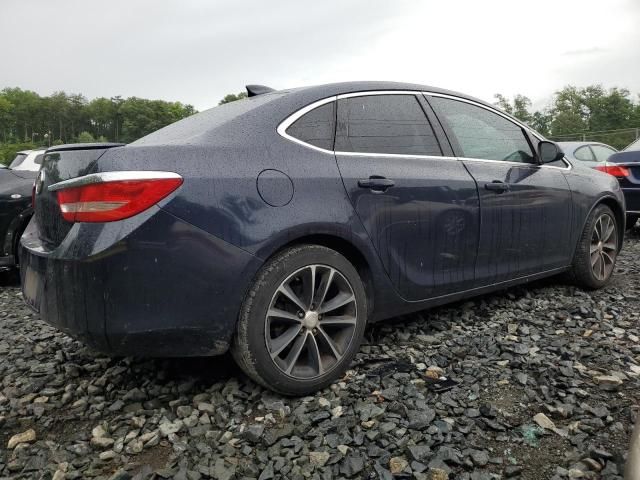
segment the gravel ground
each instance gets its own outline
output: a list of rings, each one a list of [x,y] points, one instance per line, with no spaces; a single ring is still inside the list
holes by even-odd
[[[552,279],[369,327],[366,341],[352,368],[340,382],[313,396],[297,399],[276,396],[250,382],[233,366],[230,358],[153,360],[109,358],[88,349],[36,319],[22,303],[15,277],[4,276],[0,292],[0,478],[74,479],[79,478],[169,478],[188,479],[277,478],[300,479],[358,478],[477,479],[620,478],[640,392],[640,232],[635,232],[627,239],[612,286],[598,292],[585,292]],[[447,385],[431,379],[443,375],[457,383],[444,393],[433,390]]]

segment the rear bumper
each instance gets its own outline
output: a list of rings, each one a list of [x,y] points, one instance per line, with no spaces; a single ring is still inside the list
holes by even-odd
[[[48,323],[88,345],[111,354],[150,356],[203,356],[221,354],[227,350],[234,331],[239,308],[248,285],[261,263],[257,258],[191,225],[156,207],[128,220],[104,224],[75,224],[60,245],[50,251],[40,242],[34,220],[29,224],[21,242],[21,274],[24,299]]]

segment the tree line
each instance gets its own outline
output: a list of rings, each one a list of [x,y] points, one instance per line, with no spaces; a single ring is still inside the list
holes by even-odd
[[[0,91],[0,162],[9,162],[18,150],[65,143],[107,141],[128,143],[169,124],[196,113],[193,105],[134,97],[124,98],[119,96],[108,98],[102,97],[89,100],[83,95],[57,92],[49,96],[41,96],[35,92],[18,88],[6,88]],[[549,105],[539,110],[532,110],[532,101],[521,93],[509,99],[499,93],[494,96],[496,106],[520,119],[544,135],[557,140],[598,140],[620,149],[635,139],[640,129],[640,96],[634,96],[626,89],[617,87],[606,89],[598,84],[582,88],[568,85],[555,93]],[[219,105],[246,98],[246,92],[225,95]]]
[[[495,94],[496,106],[518,118],[546,136],[559,141],[581,140],[598,141],[609,144],[617,148],[623,148],[634,140],[640,132],[640,95],[633,96],[627,89],[617,87],[606,89],[598,84],[582,88],[567,86],[555,93],[550,104],[541,110],[532,110],[532,101],[524,95],[516,95],[510,100],[499,94]]]
[[[13,151],[29,148],[67,143],[105,141],[128,143],[169,124],[196,113],[193,106],[180,103],[134,97],[124,98],[118,96],[110,98],[99,97],[89,101],[84,95],[56,92],[49,96],[41,96],[35,92],[18,88],[6,88],[0,91],[0,155],[5,162],[12,158]]]

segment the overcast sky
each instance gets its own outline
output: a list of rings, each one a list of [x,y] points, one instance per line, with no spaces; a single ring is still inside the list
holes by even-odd
[[[491,101],[497,92],[510,96],[520,92],[530,97],[538,108],[548,102],[553,92],[566,84],[620,86],[640,94],[640,0],[541,0],[526,3],[514,0],[282,0],[247,0],[237,1],[195,0],[111,0],[103,2],[80,0],[0,0],[0,87],[17,86],[46,95],[58,90],[84,94],[89,98],[118,95],[182,101],[202,110],[215,105],[227,93],[240,91],[250,82],[281,88],[348,80],[390,80],[414,82],[457,90]]]

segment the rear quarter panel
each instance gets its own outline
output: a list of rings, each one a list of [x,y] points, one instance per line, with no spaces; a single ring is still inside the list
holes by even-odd
[[[358,249],[368,262],[376,289],[375,298],[386,304],[392,303],[398,299],[394,289],[390,286],[368,237],[347,197],[334,155],[313,150],[285,139],[276,133],[277,124],[304,104],[281,111],[272,111],[262,116],[253,114],[217,128],[215,134],[182,143],[134,144],[107,152],[97,164],[99,171],[150,169],[176,172],[183,176],[184,183],[178,191],[160,204],[162,209],[191,224],[265,261],[279,249],[303,237],[322,234],[343,239]],[[259,175],[268,170],[282,173],[261,176],[261,191],[275,192],[283,188],[289,188],[283,178],[290,178],[290,200],[280,206],[272,206],[263,199],[258,190],[257,181]],[[375,314],[385,315],[381,310]]]
[[[564,172],[572,193],[573,210],[572,223],[572,245],[577,245],[578,239],[582,233],[589,214],[596,205],[606,200],[615,201],[623,213],[625,208],[624,196],[615,177],[581,165],[573,162],[571,170]],[[619,237],[620,246],[622,244],[624,228],[622,228]],[[624,214],[620,218],[624,223]]]

